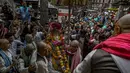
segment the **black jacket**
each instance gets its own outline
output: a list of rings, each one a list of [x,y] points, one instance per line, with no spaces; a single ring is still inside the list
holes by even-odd
[[[119,69],[114,61],[109,53],[105,52],[104,50],[98,49],[92,57],[92,63],[91,61],[92,68],[92,72],[90,73],[121,73]]]

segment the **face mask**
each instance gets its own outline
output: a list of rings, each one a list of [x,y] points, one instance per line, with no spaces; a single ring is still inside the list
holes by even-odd
[[[32,8],[32,5],[29,5],[30,8]]]

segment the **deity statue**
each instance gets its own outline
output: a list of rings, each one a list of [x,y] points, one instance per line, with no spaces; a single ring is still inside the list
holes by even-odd
[[[52,64],[52,65],[54,68],[56,70],[63,73],[69,73],[70,71],[69,64],[65,49],[64,38],[63,34],[60,32],[62,32],[61,29],[62,28],[60,23],[55,22],[51,22],[53,23],[50,23],[50,33],[47,38],[46,43],[47,43],[51,46],[50,53],[50,57]]]

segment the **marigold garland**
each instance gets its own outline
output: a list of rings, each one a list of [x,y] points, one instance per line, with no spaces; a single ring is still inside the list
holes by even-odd
[[[70,73],[69,63],[66,55],[65,49],[63,48],[64,44],[63,42],[64,40],[62,35],[58,36],[58,38],[53,35],[50,35],[47,40],[46,42],[50,45],[51,45],[52,49],[52,50],[51,54],[52,52],[52,56],[56,61],[60,61],[59,62],[58,66],[60,66],[60,71],[61,69],[62,73]]]

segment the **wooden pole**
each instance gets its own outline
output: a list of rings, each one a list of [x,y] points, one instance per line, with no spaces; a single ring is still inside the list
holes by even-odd
[[[68,14],[68,43],[69,45],[70,35],[70,20],[71,14],[70,16],[71,12],[71,5],[70,0],[69,1],[68,10],[69,8],[68,12],[69,16]]]
[[[40,23],[44,28],[45,26],[48,21],[48,0],[40,0]]]

